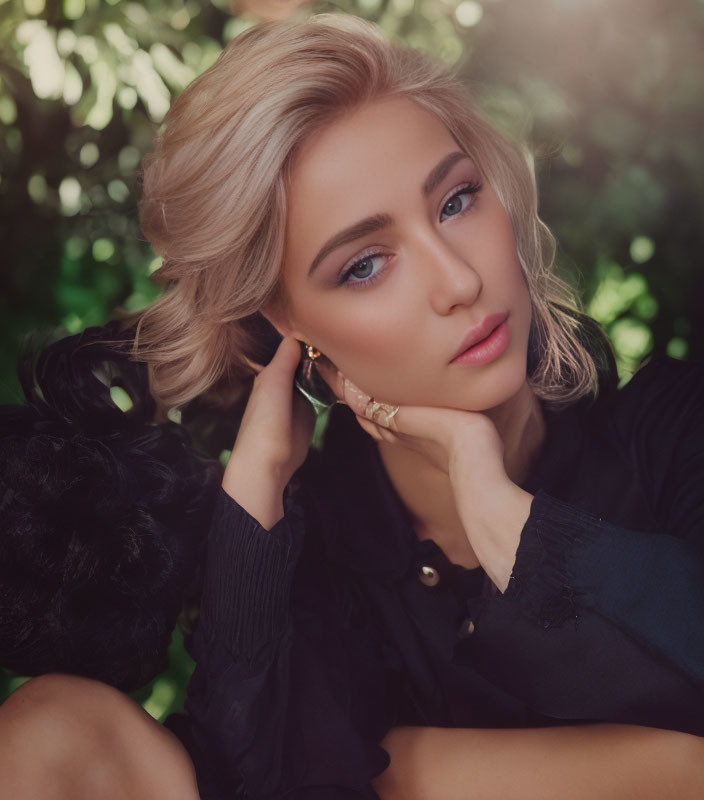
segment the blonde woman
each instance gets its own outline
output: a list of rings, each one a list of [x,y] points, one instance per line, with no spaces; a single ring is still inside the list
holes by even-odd
[[[185,708],[161,728],[124,695],[96,681],[60,675],[40,676],[15,692],[0,715],[9,737],[2,774],[13,774],[12,797],[343,798],[499,800],[700,797],[704,786],[704,640],[698,627],[704,607],[704,368],[699,364],[652,358],[620,391],[608,341],[553,270],[554,242],[539,217],[531,161],[483,119],[454,75],[422,52],[390,43],[369,23],[347,16],[319,15],[308,19],[257,24],[228,44],[218,61],[176,100],[144,166],[143,229],[165,261],[159,272],[166,292],[139,317],[133,350],[149,365],[151,390],[164,411],[202,396],[223,404],[246,401],[207,537],[204,586],[192,650],[196,663]],[[309,447],[315,418],[310,401],[333,406],[321,450]]]

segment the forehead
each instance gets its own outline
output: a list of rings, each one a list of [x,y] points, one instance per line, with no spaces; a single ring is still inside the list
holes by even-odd
[[[373,102],[354,110],[323,127],[306,141],[292,162],[288,178],[288,209],[286,222],[284,272],[286,283],[300,275],[325,240],[344,228],[374,214],[400,214],[401,197],[415,203],[420,196],[420,188],[428,173],[443,156],[458,148],[454,138],[441,120],[428,110],[406,98],[393,98]]]
[[[443,153],[455,144],[454,139],[441,120],[431,112],[408,98],[391,98],[371,102],[346,114],[325,126],[306,141],[296,154],[289,171],[289,186],[292,191],[301,190],[323,192],[344,182],[390,172],[395,168],[409,170],[415,165],[407,160],[414,156],[414,162],[422,171],[425,162],[430,164],[437,153]]]

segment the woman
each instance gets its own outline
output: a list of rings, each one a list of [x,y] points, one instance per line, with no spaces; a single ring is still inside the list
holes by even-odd
[[[103,701],[124,710],[118,750],[131,796],[196,796],[191,762],[174,737],[175,732],[193,759],[200,797],[313,798],[487,798],[698,797],[704,784],[702,763],[704,646],[696,626],[704,567],[701,559],[704,371],[700,365],[653,358],[618,392],[612,354],[598,326],[578,311],[570,289],[552,274],[552,240],[537,216],[534,178],[529,162],[478,115],[455,79],[420,52],[388,44],[368,22],[321,14],[306,21],[258,24],[231,42],[215,65],[177,99],[144,169],[143,230],[164,258],[165,294],[139,317],[134,351],[150,365],[151,390],[164,408],[184,406],[197,396],[247,401],[210,524],[199,620],[191,645],[196,664],[184,710],[156,732],[123,697]],[[309,448],[315,418],[307,400],[293,389],[301,344],[306,344],[305,372],[317,371],[337,399],[321,449]],[[40,706],[39,677],[10,708],[17,731]],[[73,684],[63,696],[62,714],[94,690]],[[146,789],[143,755],[151,740],[159,750]],[[81,742],[96,723],[77,713],[71,730]],[[89,792],[80,774],[72,773],[72,797]]]

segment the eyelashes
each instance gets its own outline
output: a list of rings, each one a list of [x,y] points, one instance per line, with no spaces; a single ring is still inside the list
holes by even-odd
[[[377,259],[390,258],[383,253],[378,251],[372,251],[362,254],[347,268],[343,272],[337,281],[337,285],[343,285],[347,288],[361,288],[369,286],[384,274],[386,270],[382,268],[373,273],[369,277],[350,280],[353,271],[366,262],[372,262]],[[480,192],[482,187],[480,182],[469,182],[459,187],[442,205],[443,210],[453,201],[465,195],[469,196],[467,205],[460,208],[458,212],[450,214],[448,218],[462,216],[473,207],[472,197]]]
[[[451,195],[443,205],[443,210],[452,201],[457,197],[467,194],[471,196],[478,193],[481,188],[481,184],[477,182],[469,183],[462,186],[455,192]],[[461,208],[459,213],[453,214],[450,216],[457,216],[467,209]]]
[[[375,252],[362,256],[354,262],[347,271],[345,271],[338,282],[341,286],[344,284],[349,287],[353,287],[366,286],[372,283],[386,271],[380,270],[366,278],[350,280],[351,274],[358,266],[368,261],[371,262],[376,259],[385,257],[382,253]]]

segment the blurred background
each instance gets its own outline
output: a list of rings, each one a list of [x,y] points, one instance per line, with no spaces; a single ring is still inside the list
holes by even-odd
[[[140,232],[137,215],[138,166],[174,96],[214,61],[225,42],[261,19],[336,10],[376,21],[391,38],[427,50],[449,64],[458,65],[468,86],[498,125],[529,140],[536,155],[543,217],[559,239],[559,273],[577,288],[586,311],[603,325],[615,347],[622,384],[645,358],[657,354],[704,361],[704,149],[704,0],[339,0],[317,4],[299,0],[0,0],[0,404],[21,400],[14,364],[22,336],[35,329],[72,333],[106,321],[116,305],[139,310],[159,293],[149,278],[160,262]],[[180,707],[192,665],[175,631],[168,671],[133,695],[158,720]],[[26,678],[0,671],[0,701]]]

